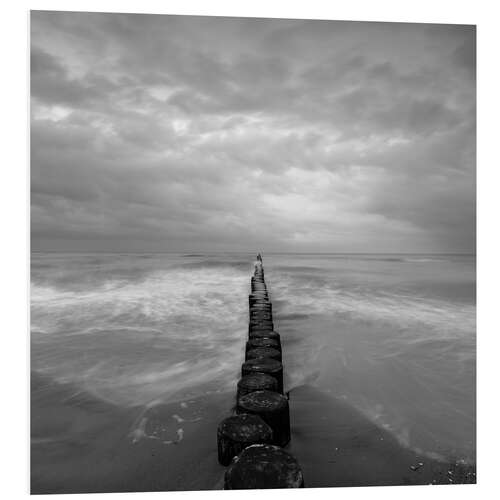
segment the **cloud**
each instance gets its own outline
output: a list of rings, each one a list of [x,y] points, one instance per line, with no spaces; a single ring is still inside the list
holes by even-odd
[[[129,251],[242,250],[258,247],[267,250],[322,251],[387,251],[472,252],[475,248],[475,29],[468,26],[189,17],[115,14],[33,12],[31,24],[31,187],[32,249],[37,250],[106,250]]]

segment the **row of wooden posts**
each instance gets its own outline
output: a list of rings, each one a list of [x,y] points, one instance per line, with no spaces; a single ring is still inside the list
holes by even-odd
[[[227,467],[224,479],[224,489],[298,488],[304,486],[303,476],[297,460],[283,448],[289,443],[291,435],[288,397],[284,395],[282,353],[280,336],[274,329],[272,313],[272,306],[265,281],[261,255],[259,253],[255,267],[255,271],[251,281],[251,293],[249,297],[249,333],[245,351],[245,361],[242,366],[241,377],[237,385],[237,403],[235,407],[235,414],[225,419],[219,424],[217,432],[218,457],[219,463]]]

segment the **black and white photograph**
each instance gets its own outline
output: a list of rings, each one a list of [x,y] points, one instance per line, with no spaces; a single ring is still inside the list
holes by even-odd
[[[104,493],[427,485],[420,495],[437,485],[449,489],[476,482],[476,24],[432,23],[33,10],[29,14],[29,486],[31,494]]]

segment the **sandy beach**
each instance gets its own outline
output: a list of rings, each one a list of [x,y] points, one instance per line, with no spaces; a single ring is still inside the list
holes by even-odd
[[[214,393],[203,397],[156,405],[146,409],[134,408],[126,410],[115,408],[84,393],[75,394],[71,387],[51,382],[42,377],[34,376],[32,407],[37,410],[32,425],[32,493],[71,493],[206,490],[221,489],[225,468],[217,463],[216,429],[220,420],[231,413],[234,406],[234,393]],[[398,443],[395,437],[340,400],[309,386],[303,386],[290,391],[292,439],[287,449],[295,455],[302,467],[307,487],[322,487],[429,484],[475,483],[475,467],[456,463],[440,462],[414,452]]]

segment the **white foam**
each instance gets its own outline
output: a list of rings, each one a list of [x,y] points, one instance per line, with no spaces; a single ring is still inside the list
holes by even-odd
[[[229,388],[236,378],[243,354],[242,342],[246,334],[247,314],[248,275],[229,267],[201,269],[175,269],[152,272],[140,281],[111,280],[93,288],[80,291],[32,283],[31,288],[31,313],[32,323],[33,367],[61,381],[77,383],[90,393],[115,404],[128,405],[145,404],[153,400],[170,400],[183,391],[191,390],[194,396],[211,389]]]
[[[357,289],[351,290],[339,287],[333,282],[326,285],[320,285],[313,283],[296,288],[292,280],[283,275],[283,279],[277,280],[276,295],[286,297],[286,302],[283,309],[283,314],[327,314],[348,315],[373,321],[385,321],[403,327],[409,327],[419,324],[425,324],[441,335],[453,335],[468,336],[475,331],[475,317],[476,307],[472,304],[463,304],[450,301],[418,296],[388,293]]]

